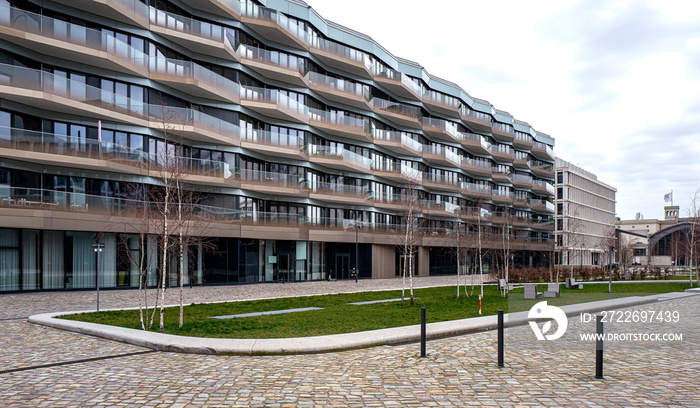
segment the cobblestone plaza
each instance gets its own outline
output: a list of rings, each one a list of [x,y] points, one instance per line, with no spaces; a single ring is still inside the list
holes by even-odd
[[[201,406],[479,406],[700,406],[697,398],[700,321],[690,312],[700,307],[700,297],[695,296],[636,307],[643,310],[679,310],[681,317],[679,323],[625,326],[625,331],[661,332],[672,331],[683,334],[683,341],[666,343],[632,342],[606,344],[605,380],[594,379],[595,344],[578,341],[578,333],[592,332],[593,324],[570,319],[566,339],[555,347],[539,344],[527,326],[506,329],[506,368],[496,366],[496,332],[488,332],[428,342],[428,358],[419,359],[419,344],[380,347],[328,354],[258,357],[189,355],[156,351],[26,323],[27,315],[40,312],[94,308],[94,292],[5,294],[0,299],[3,348],[0,354],[0,406],[147,406],[170,407]],[[190,289],[186,293],[187,301],[209,301],[341,292],[357,290],[400,288],[400,280],[367,280],[359,282],[317,282]],[[134,303],[135,291],[108,291],[101,294],[102,307],[126,306]],[[417,286],[453,284],[454,277],[416,278]],[[177,291],[168,291],[173,300]]]

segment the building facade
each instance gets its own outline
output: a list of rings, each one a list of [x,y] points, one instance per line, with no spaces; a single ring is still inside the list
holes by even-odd
[[[615,199],[616,189],[598,180],[596,175],[570,163],[560,158],[556,158],[555,167],[556,179],[555,183],[556,229],[556,241],[557,263],[561,265],[573,265],[594,266],[606,264],[609,260],[610,247],[614,246],[615,208]]]
[[[355,267],[361,277],[394,277],[405,260],[401,247],[409,219],[416,250],[412,257],[418,275],[457,273],[450,243],[455,235],[472,236],[480,231],[486,248],[495,248],[503,230],[510,234],[515,264],[536,265],[547,263],[553,240],[554,139],[445,80],[431,76],[416,63],[397,58],[366,36],[325,20],[305,3],[293,0],[244,1],[230,0],[54,0],[1,0],[0,11],[0,291],[69,289],[138,286],[140,278],[153,285],[160,273],[167,273],[170,284],[177,284],[179,263],[174,255],[163,269],[161,245],[178,248],[177,234],[187,226],[183,283],[208,284],[350,278]],[[197,199],[188,203],[185,222],[177,221],[178,207],[172,204],[177,191],[197,192]],[[98,242],[104,246],[98,257],[92,246]]]

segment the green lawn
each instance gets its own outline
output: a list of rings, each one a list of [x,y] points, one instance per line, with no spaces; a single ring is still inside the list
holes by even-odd
[[[344,333],[419,324],[421,307],[427,307],[427,322],[434,322],[468,318],[478,316],[478,300],[479,286],[475,287],[473,297],[465,298],[463,290],[460,299],[456,299],[456,287],[448,287],[417,289],[415,293],[417,298],[415,306],[401,306],[399,302],[364,305],[347,305],[347,303],[400,297],[400,291],[371,292],[346,294],[194,305],[185,308],[185,322],[183,328],[178,328],[178,308],[170,308],[165,310],[165,332],[171,334],[202,337],[237,338],[282,338]],[[523,300],[523,289],[517,289],[511,293],[509,298],[502,298],[494,285],[484,286],[483,315],[496,314],[499,309],[511,312],[529,309],[533,304],[542,300]],[[139,328],[138,310],[92,313],[68,316],[62,318],[132,328]],[[562,283],[562,298],[545,299],[556,305],[579,303],[588,301],[608,299],[608,284],[585,284],[583,290],[567,290]],[[646,283],[642,284],[613,284],[613,296],[618,297],[678,291],[688,289],[688,283]],[[221,320],[209,318],[215,316],[300,308],[321,307],[325,309],[303,312]],[[546,284],[540,284],[538,290],[546,290]],[[157,320],[154,325],[157,331],[158,324]]]

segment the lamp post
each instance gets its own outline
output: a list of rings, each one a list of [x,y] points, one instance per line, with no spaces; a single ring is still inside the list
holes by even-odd
[[[614,248],[612,245],[610,248],[610,259],[609,278],[609,297],[611,300],[612,294],[612,270],[613,260]]]
[[[99,312],[99,286],[100,288],[99,281],[99,255],[102,251],[105,245],[96,241],[91,245],[95,253],[96,259],[95,273],[96,279],[96,293],[97,297],[96,298],[97,302],[96,311]]]
[[[359,229],[362,229],[362,227],[358,221],[358,214],[356,211],[355,215],[355,219],[356,239],[356,245],[355,274],[355,280],[356,284],[358,282],[359,266]]]

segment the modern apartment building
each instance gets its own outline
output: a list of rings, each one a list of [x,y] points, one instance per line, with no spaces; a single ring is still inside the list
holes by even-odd
[[[178,181],[200,197],[190,208],[187,234],[192,237],[186,257],[184,283],[210,284],[350,278],[355,267],[363,278],[396,277],[404,259],[400,246],[404,240],[409,205],[417,221],[410,223],[417,250],[413,260],[418,275],[457,273],[452,241],[456,235],[474,237],[480,224],[485,249],[496,249],[504,228],[510,237],[515,264],[546,265],[553,243],[554,139],[445,80],[430,76],[419,64],[395,57],[369,37],[323,19],[305,3],[294,0],[241,1],[233,0],[1,0],[0,5],[0,291],[68,289],[139,286],[138,255],[145,254],[148,284],[154,284],[161,269],[159,243],[163,228],[145,209],[167,208],[154,198]],[[179,263],[172,257],[166,268],[170,284],[177,284]],[[163,217],[176,218],[172,200]],[[97,242],[104,246],[98,258],[92,244]]]
[[[603,265],[609,261],[610,245],[614,246],[614,242],[611,238],[615,227],[615,199],[616,189],[598,180],[596,175],[566,161],[556,157],[555,167],[556,179],[555,185],[556,193],[555,203],[556,207],[556,260],[558,265],[579,265],[588,266]]]

